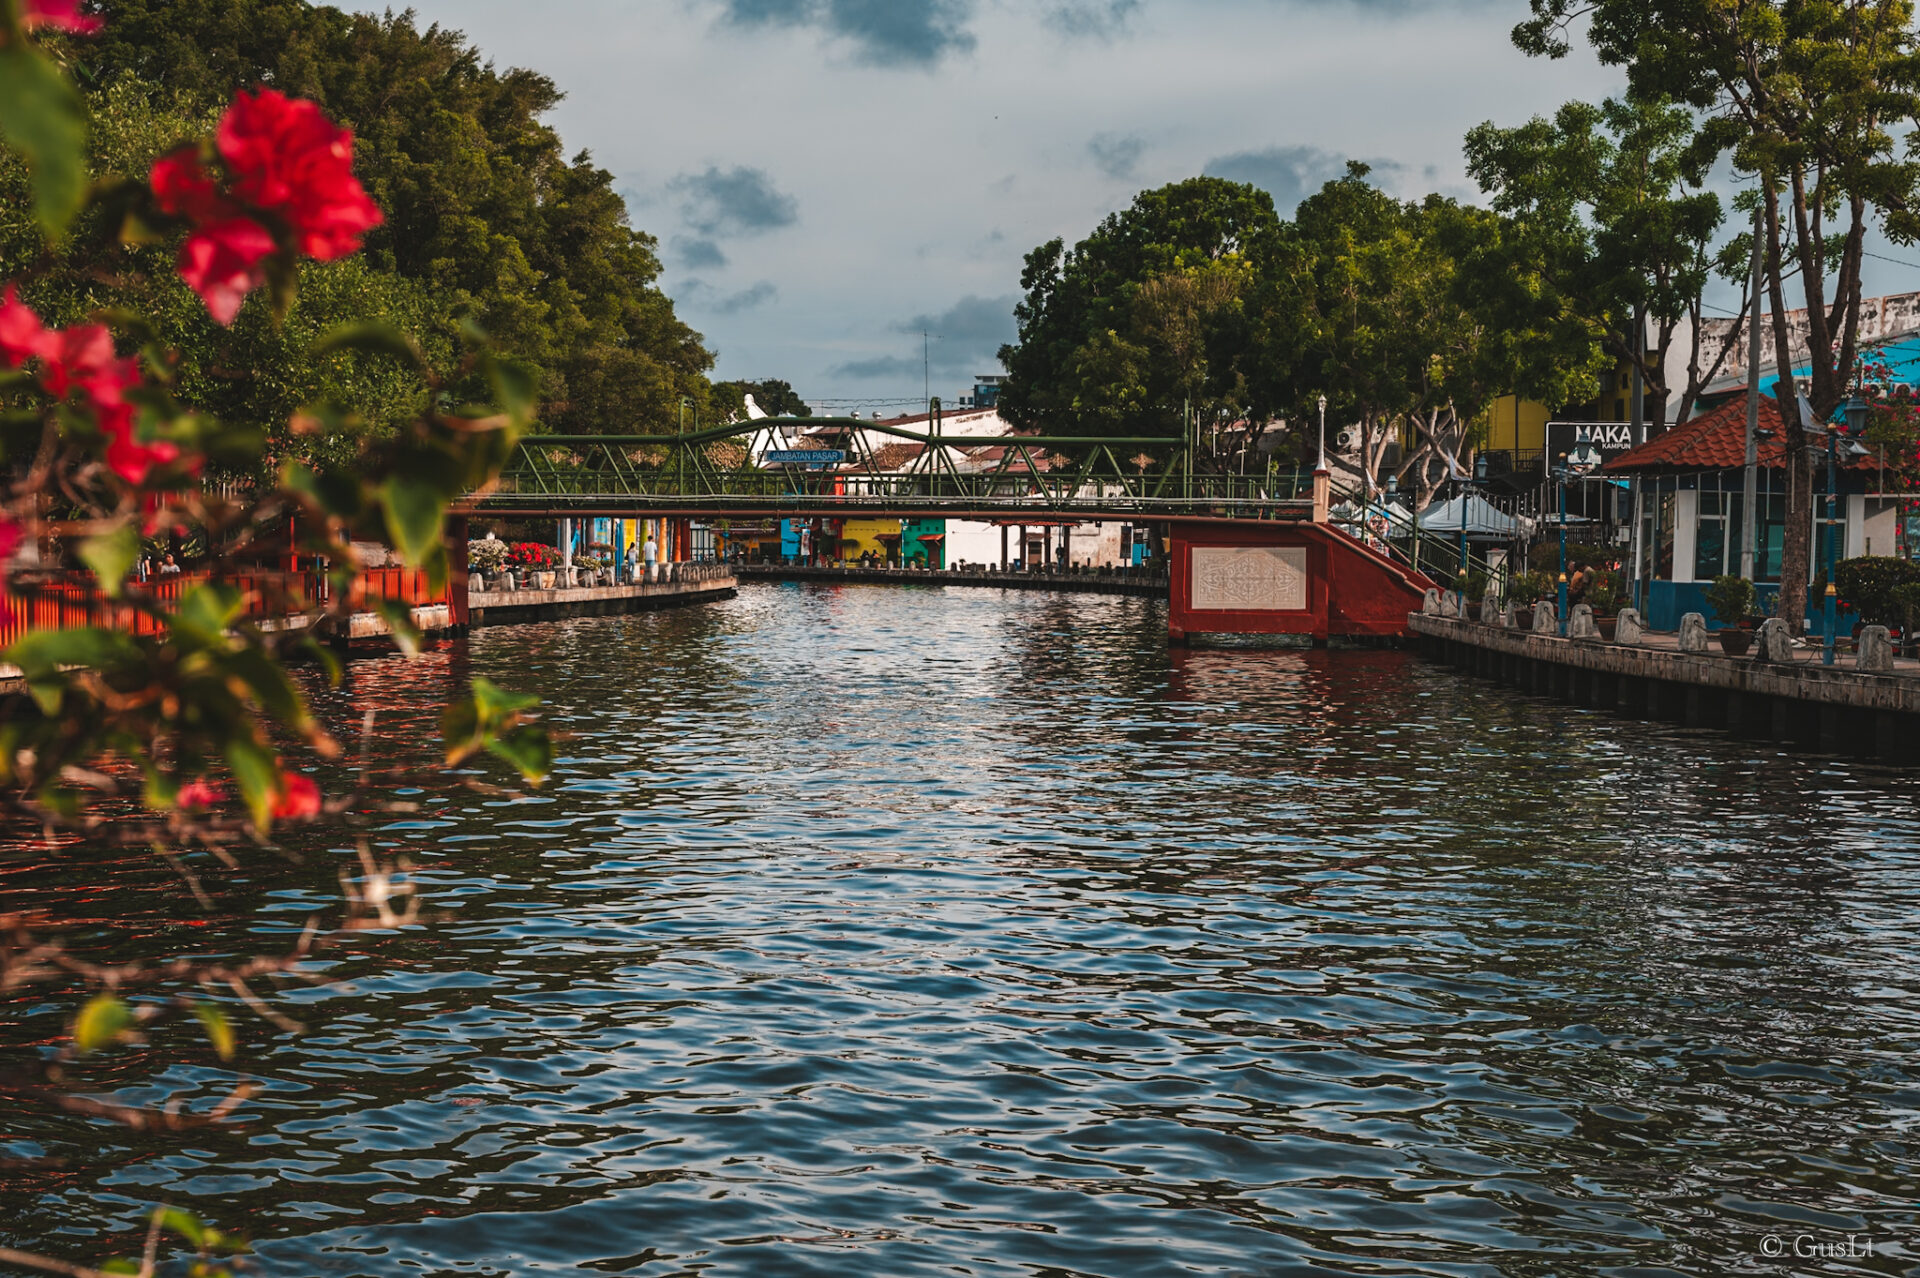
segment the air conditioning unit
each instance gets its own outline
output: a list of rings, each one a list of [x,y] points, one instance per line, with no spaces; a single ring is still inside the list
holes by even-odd
[[[1343,452],[1352,451],[1358,448],[1361,442],[1361,434],[1358,428],[1350,426],[1341,429],[1338,433],[1336,440],[1336,449]]]

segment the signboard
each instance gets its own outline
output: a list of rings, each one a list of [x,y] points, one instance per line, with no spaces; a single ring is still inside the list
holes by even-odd
[[[776,465],[837,465],[845,461],[845,451],[838,449],[798,449],[794,450],[771,450],[764,455],[766,463]]]
[[[1570,468],[1576,471],[1595,471],[1604,463],[1636,446],[1632,424],[1624,422],[1549,422],[1546,427],[1547,468],[1550,473],[1564,454]]]

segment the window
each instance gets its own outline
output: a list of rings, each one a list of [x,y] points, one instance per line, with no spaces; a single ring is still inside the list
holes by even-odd
[[[1708,581],[1717,576],[1740,573],[1741,493],[1703,490],[1698,493],[1698,518],[1695,550],[1694,581]]]

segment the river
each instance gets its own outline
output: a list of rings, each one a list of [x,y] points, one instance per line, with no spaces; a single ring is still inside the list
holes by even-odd
[[[139,1250],[139,1210],[162,1200],[250,1233],[264,1274],[1005,1275],[1656,1275],[1913,1273],[1920,1264],[1920,781],[1912,775],[1527,699],[1395,651],[1167,651],[1163,606],[1141,599],[921,587],[754,585],[717,607],[482,631],[423,659],[361,661],[321,708],[343,726],[373,709],[381,757],[418,756],[450,679],[475,674],[542,694],[561,740],[555,778],[530,799],[442,782],[413,794],[421,810],[377,824],[373,852],[416,863],[428,921],[368,938],[330,966],[350,986],[290,989],[279,1002],[310,1026],[297,1038],[248,1019],[242,1067],[263,1085],[237,1127],[149,1137],[76,1121],[0,1116],[0,1160],[0,1186],[0,1241],[80,1258]],[[205,867],[224,908],[208,915],[152,862],[17,853],[0,874],[6,899],[78,920],[87,939],[215,951],[274,949],[334,901],[350,840],[295,842],[306,863]],[[206,1109],[235,1075],[176,1036],[171,1060],[131,1050],[89,1067],[91,1086]],[[12,1003],[8,1047],[57,1034],[71,1004]]]

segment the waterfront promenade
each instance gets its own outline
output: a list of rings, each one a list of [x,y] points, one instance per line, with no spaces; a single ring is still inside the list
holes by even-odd
[[[986,566],[971,566],[940,570],[864,566],[849,564],[823,565],[739,564],[736,572],[743,580],[793,580],[910,585],[991,587],[1166,598],[1170,589],[1166,575],[1141,569],[1096,568],[1061,571],[1015,571]]]
[[[1646,719],[1676,721],[1691,727],[1723,729],[1738,736],[1835,753],[1850,753],[1890,761],[1912,761],[1920,738],[1920,661],[1896,657],[1889,672],[1858,670],[1853,653],[1843,654],[1834,666],[1823,665],[1818,645],[1792,650],[1778,661],[1727,655],[1717,649],[1682,651],[1677,633],[1644,631],[1635,644],[1515,629],[1458,617],[1414,614],[1409,623],[1426,655],[1519,690]]]

